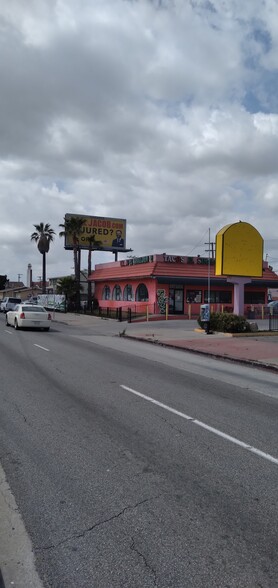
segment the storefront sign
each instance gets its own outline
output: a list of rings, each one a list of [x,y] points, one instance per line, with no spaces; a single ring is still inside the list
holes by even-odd
[[[122,266],[129,266],[146,263],[153,262],[153,256],[151,255],[152,256],[137,257],[121,261],[120,264]]]
[[[209,264],[209,260],[212,265],[216,262],[214,258],[209,259],[208,257],[202,257],[198,256],[196,257],[178,256],[174,256],[164,254],[164,262],[171,263],[179,263],[190,264],[207,265]]]

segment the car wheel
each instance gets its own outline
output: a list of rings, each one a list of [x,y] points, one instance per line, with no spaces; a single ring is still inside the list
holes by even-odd
[[[14,326],[15,330],[18,330],[19,328],[18,323],[16,317],[14,321]]]
[[[49,331],[50,328],[48,327],[43,329],[45,331]]]
[[[9,325],[7,314],[5,320],[6,326],[10,326],[10,323]]]

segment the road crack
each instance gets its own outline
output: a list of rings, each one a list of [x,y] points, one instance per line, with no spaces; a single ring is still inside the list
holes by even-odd
[[[10,400],[11,399],[4,398],[5,403],[6,402],[15,408],[19,415],[23,418],[24,422],[28,424],[29,427],[30,425],[30,424],[27,419],[24,413],[23,412],[16,403]]]
[[[143,561],[146,568],[153,576],[154,586],[156,587],[158,586],[157,581],[157,575],[155,570],[148,562],[144,554],[141,552],[139,550],[135,545],[135,541],[133,536],[132,538],[132,542],[130,546],[130,549],[136,553]]]
[[[35,548],[34,551],[39,552],[46,551],[51,549],[55,549],[75,539],[84,538],[87,534],[104,525],[109,523],[114,520],[122,516],[126,511],[133,510],[146,503],[159,498],[159,496],[153,496],[155,497],[145,499],[133,505],[129,505],[127,506],[117,513],[106,519],[99,521],[91,526],[60,541],[58,543],[44,546]]]

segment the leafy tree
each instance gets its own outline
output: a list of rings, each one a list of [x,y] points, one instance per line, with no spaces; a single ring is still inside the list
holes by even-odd
[[[95,235],[92,235],[87,238],[88,243],[89,241],[88,258],[88,279],[92,271],[92,251],[97,249],[101,249],[103,245],[101,240],[96,240],[96,239]],[[88,289],[87,306],[90,311],[91,311],[92,303],[92,285],[91,281],[88,281]]]
[[[57,294],[65,294],[67,304],[69,309],[75,305],[77,294],[82,288],[78,282],[75,277],[70,276],[61,277],[57,282],[56,288]]]
[[[32,233],[31,237],[31,241],[36,241],[39,252],[42,254],[42,292],[45,293],[46,291],[46,253],[48,253],[50,247],[50,243],[54,240],[55,231],[51,227],[49,223],[44,224],[43,222],[36,225],[32,225],[37,229]]]
[[[70,236],[72,237],[73,245],[74,269],[75,277],[76,281],[79,286],[76,293],[76,309],[79,310],[80,306],[80,253],[79,238],[82,233],[82,229],[86,219],[81,218],[73,216],[67,219],[64,219],[64,223],[59,225],[63,230],[59,234],[60,237]]]
[[[7,279],[7,275],[0,275],[0,290],[3,290],[5,287],[8,281]]]

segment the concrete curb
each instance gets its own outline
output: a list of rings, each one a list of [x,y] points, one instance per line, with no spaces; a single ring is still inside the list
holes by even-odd
[[[265,337],[269,336],[270,337],[274,336],[278,337],[278,331],[261,331],[257,330],[259,331],[255,331],[243,333],[227,333],[219,332],[215,331],[210,334],[222,334],[223,336],[236,338],[234,337]],[[202,329],[195,328],[194,331],[205,335],[206,333],[207,332]]]

